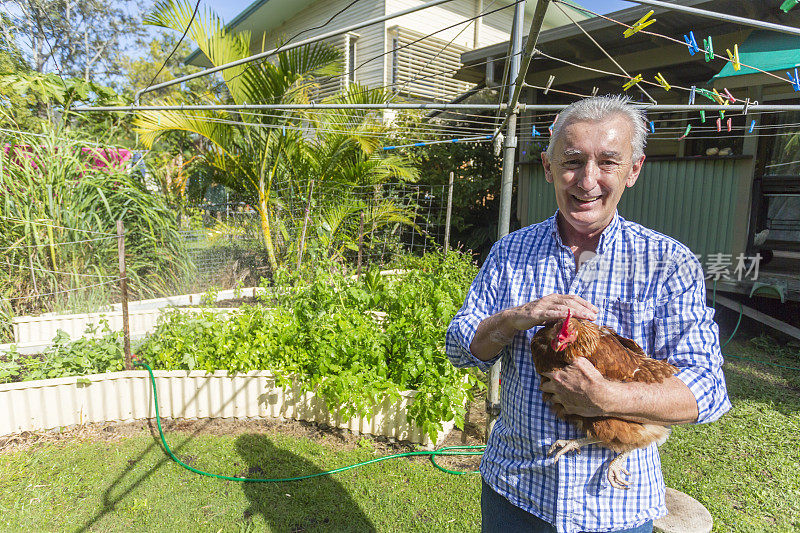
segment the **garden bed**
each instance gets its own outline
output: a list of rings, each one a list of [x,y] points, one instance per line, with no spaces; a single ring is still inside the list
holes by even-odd
[[[103,333],[102,329],[103,324],[107,325],[108,331],[123,331],[122,311],[106,311],[102,312],[71,314],[51,314],[39,316],[28,316],[14,317],[12,320],[15,344],[47,343],[55,337],[60,329],[72,338],[78,338],[84,336],[97,336]],[[174,309],[161,307],[152,309],[135,309],[129,311],[129,326],[131,335],[144,335],[155,331],[159,319],[163,313]],[[231,312],[228,305],[223,308],[207,308],[183,307],[177,308],[178,312],[189,313],[196,313],[202,310],[221,313]],[[87,326],[96,331],[87,335]]]
[[[405,410],[416,395],[416,391],[403,391],[398,402],[387,398],[371,408],[372,417],[346,417],[337,411],[331,413],[323,400],[311,392],[303,392],[298,385],[284,388],[277,385],[275,377],[271,372],[255,371],[229,376],[227,372],[179,371],[154,371],[159,395],[159,412],[162,417],[176,419],[208,419],[219,418],[242,419],[282,418],[312,422],[349,430],[356,434],[368,434],[427,446],[440,443],[453,427],[453,422],[442,422],[443,430],[439,432],[434,444],[421,428],[408,422]],[[92,375],[21,382],[0,385],[0,403],[5,411],[0,418],[0,435],[111,421],[127,422],[135,420],[155,418],[151,384],[147,371],[126,371]]]

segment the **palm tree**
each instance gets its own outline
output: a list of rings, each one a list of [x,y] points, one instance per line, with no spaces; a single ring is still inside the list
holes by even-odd
[[[327,251],[327,257],[341,258],[345,249],[354,247],[359,238],[360,215],[364,214],[364,232],[372,232],[390,224],[404,224],[419,230],[413,220],[412,211],[381,195],[381,184],[391,181],[417,181],[418,171],[407,158],[380,151],[382,141],[389,132],[389,128],[380,116],[380,110],[343,109],[315,110],[304,115],[310,135],[306,141],[304,150],[297,152],[291,166],[292,174],[298,189],[308,195],[310,184],[309,177],[313,178],[317,193],[315,197],[313,219],[320,248]],[[352,83],[344,91],[325,100],[328,104],[381,104],[390,101],[392,95],[382,89],[371,89]],[[367,201],[364,194],[358,191],[373,188],[372,198]],[[296,251],[304,247],[304,243],[298,241],[291,248]]]
[[[161,134],[175,129],[197,134],[206,140],[205,162],[215,171],[216,181],[240,193],[251,200],[259,215],[264,242],[271,268],[278,268],[272,236],[272,190],[277,178],[283,174],[288,155],[301,143],[296,117],[290,113],[254,114],[210,110],[206,111],[144,111],[137,114],[133,124],[143,143],[150,148]],[[309,91],[315,86],[314,77],[336,74],[340,52],[324,43],[277,53],[274,62],[263,61],[222,70],[223,86],[218,94],[198,95],[202,102],[212,104],[278,103],[287,104],[307,102]],[[250,56],[250,32],[232,34],[226,31],[221,20],[211,12],[196,17],[187,33],[214,66]],[[182,32],[192,21],[193,7],[188,2],[170,0],[156,5],[154,12],[146,17],[146,23]]]
[[[364,210],[371,229],[391,222],[414,225],[407,212],[387,201],[368,209],[366,205],[354,205],[344,192],[356,186],[377,185],[390,179],[415,180],[418,172],[404,158],[380,153],[380,139],[387,134],[387,127],[373,111],[351,109],[307,112],[274,112],[266,114],[220,111],[143,111],[133,121],[143,142],[150,147],[163,132],[181,130],[198,134],[206,140],[205,160],[214,174],[213,180],[251,199],[259,215],[263,237],[271,268],[275,270],[280,262],[279,237],[287,232],[279,211],[286,199],[283,190],[305,200],[311,178],[315,181],[318,192],[335,191],[348,208],[336,208],[331,202],[320,206],[316,216],[340,218],[332,235],[353,237],[352,232],[344,232],[345,222]],[[272,103],[295,104],[308,102],[317,78],[334,75],[341,69],[341,51],[324,44],[315,44],[275,54],[274,59],[221,70],[224,85],[219,94],[200,95],[205,103]],[[250,56],[250,32],[229,34],[215,14],[200,15],[191,25],[187,33],[215,66]],[[184,1],[160,2],[146,20],[150,24],[182,31],[192,19],[193,6]],[[385,91],[368,89],[354,84],[325,102],[347,104],[388,102],[390,95]],[[299,242],[286,245],[286,250],[301,251]]]

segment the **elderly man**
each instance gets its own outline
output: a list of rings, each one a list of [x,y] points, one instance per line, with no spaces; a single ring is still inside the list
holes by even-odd
[[[484,370],[502,359],[501,413],[490,436],[480,468],[483,480],[481,500],[483,532],[515,532],[652,531],[652,520],[666,514],[665,491],[656,444],[634,451],[628,459],[629,490],[613,488],[602,473],[615,453],[594,444],[582,449],[582,454],[568,454],[556,462],[546,453],[554,440],[583,438],[576,427],[556,417],[543,401],[529,349],[532,336],[544,322],[571,316],[599,322],[638,342],[649,356],[670,361],[680,372],[659,384],[608,382],[584,357],[555,374],[545,387],[570,413],[586,416],[610,415],[634,421],[666,425],[711,422],[730,409],[723,373],[718,328],[706,303],[704,277],[699,262],[687,247],[673,239],[621,218],[615,210],[625,189],[634,185],[643,166],[646,131],[643,113],[619,97],[593,97],[577,102],[563,111],[554,126],[550,144],[542,157],[546,178],[554,187],[558,210],[551,218],[507,235],[494,246],[473,283],[464,304],[447,329],[447,354],[456,367],[477,366]]]

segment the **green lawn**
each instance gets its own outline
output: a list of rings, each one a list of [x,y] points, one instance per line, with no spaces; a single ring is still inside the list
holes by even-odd
[[[387,531],[477,531],[479,527],[479,478],[473,475],[453,476],[440,472],[421,459],[392,460],[309,481],[274,484],[235,483],[199,476],[174,465],[148,431],[141,430],[114,442],[102,440],[52,442],[0,453],[0,528],[4,531]],[[800,371],[753,364],[730,358],[725,368],[734,409],[717,424],[676,428],[661,450],[667,484],[700,500],[713,513],[716,532],[799,531],[800,521]],[[197,468],[217,473],[255,477],[292,476],[329,469],[369,459],[393,451],[368,439],[342,439],[283,433],[280,425],[272,425],[258,433],[216,434],[167,431],[167,439],[177,455]],[[800,368],[797,348],[783,349],[765,343],[731,344],[725,352]]]

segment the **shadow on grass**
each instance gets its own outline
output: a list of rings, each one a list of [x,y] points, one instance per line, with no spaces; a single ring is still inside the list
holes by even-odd
[[[312,531],[365,532],[376,531],[375,527],[343,486],[331,476],[322,476],[300,481],[270,483],[254,482],[241,482],[242,489],[251,504],[242,516],[245,523],[251,522],[256,515],[260,515],[272,531]],[[297,477],[322,472],[314,463],[275,446],[268,436],[259,434],[244,434],[235,440],[236,449],[246,467],[235,476],[253,479]]]

